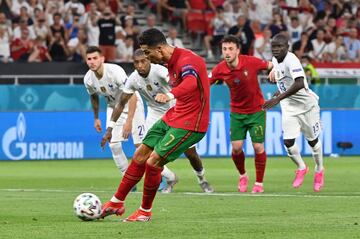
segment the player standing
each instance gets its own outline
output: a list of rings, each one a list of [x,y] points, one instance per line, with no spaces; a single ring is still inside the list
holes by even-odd
[[[259,71],[273,68],[271,63],[252,56],[240,55],[240,43],[237,37],[229,35],[223,38],[221,42],[222,55],[225,59],[213,68],[209,83],[213,84],[219,80],[224,81],[228,86],[230,90],[231,105],[230,122],[230,134],[232,146],[232,159],[240,174],[238,188],[238,192],[246,192],[249,179],[245,169],[245,156],[243,150],[243,144],[248,131],[250,134],[255,155],[256,180],[251,193],[261,193],[264,191],[263,186],[263,181],[266,163],[266,154],[264,146],[265,134],[265,123],[266,117],[265,113],[262,109],[262,105],[264,100],[257,77]]]
[[[282,113],[282,123],[284,143],[288,155],[297,166],[295,179],[293,182],[293,187],[297,188],[301,186],[305,175],[309,170],[302,158],[295,140],[302,132],[311,148],[313,158],[316,165],[315,170],[313,190],[319,192],[324,184],[324,171],[323,162],[322,143],[318,137],[321,131],[320,116],[320,108],[318,104],[318,96],[309,89],[305,74],[299,59],[292,53],[288,51],[288,38],[284,35],[278,34],[273,37],[271,45],[273,56],[272,61],[275,67],[269,79],[277,83],[278,91],[274,95],[275,97],[265,102],[262,109],[266,110],[274,106],[280,102]]]
[[[129,104],[125,106],[124,111],[116,122],[110,122],[111,115],[116,103],[116,101],[120,95],[127,79],[127,76],[123,68],[115,64],[104,63],[104,57],[98,47],[94,46],[89,46],[86,52],[86,62],[89,68],[89,70],[84,77],[84,84],[90,96],[92,106],[94,114],[94,127],[98,133],[102,131],[101,122],[98,116],[99,110],[99,95],[103,95],[105,97],[107,104],[107,109],[106,126],[114,129],[113,136],[109,144],[115,164],[123,175],[124,175],[128,165],[127,158],[123,151],[121,142],[128,139],[131,133],[132,135],[134,144],[137,146],[141,144],[142,140],[145,135],[144,131],[145,123],[143,104],[142,100],[138,93],[133,95],[133,97],[129,100]]]
[[[119,102],[114,109],[113,115],[120,115],[124,106],[135,92],[138,91],[143,97],[147,103],[148,113],[146,119],[146,130],[149,130],[174,104],[176,100],[165,103],[166,104],[155,101],[156,94],[159,93],[165,94],[170,93],[171,89],[169,85],[169,74],[166,67],[156,64],[151,64],[149,60],[141,49],[137,49],[134,53],[133,57],[135,70],[129,77],[128,81],[127,81]],[[199,184],[203,191],[207,193],[211,193],[214,191],[208,182],[205,177],[205,172],[200,158],[196,151],[195,145],[186,150],[184,153],[190,162],[198,179]],[[161,191],[167,193],[172,192],[172,187],[177,180],[175,174],[169,170],[164,165],[164,170],[161,174],[167,178],[167,186]],[[111,140],[111,133],[104,136],[107,140]],[[111,121],[115,121],[118,119],[111,116]]]
[[[128,217],[125,221],[150,221],[152,205],[161,179],[161,173],[164,165],[176,159],[191,146],[200,141],[204,136],[208,128],[210,112],[209,101],[210,89],[204,60],[199,56],[188,50],[178,48],[168,45],[165,37],[163,33],[155,28],[151,28],[143,32],[139,39],[139,43],[142,49],[152,63],[163,64],[167,63],[170,79],[169,84],[173,89],[167,94],[159,93],[155,96],[155,100],[161,103],[166,103],[176,98],[176,104],[165,113],[161,120],[157,121],[147,133],[141,145],[137,149],[131,162],[116,192],[109,202],[104,204],[102,211],[102,218],[112,214],[121,215],[125,212],[124,203],[125,199],[132,187],[138,183],[145,173],[143,197],[141,207],[134,213]],[[106,139],[103,138],[102,145],[106,144]]]

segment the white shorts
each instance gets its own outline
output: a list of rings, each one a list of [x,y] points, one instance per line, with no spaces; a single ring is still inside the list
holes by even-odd
[[[145,127],[146,125],[146,131],[147,131],[160,119],[161,119],[164,114],[163,112],[160,112],[152,110],[149,106],[148,108],[147,107],[148,111],[147,113]]]
[[[317,138],[321,132],[320,113],[320,108],[316,105],[310,110],[304,113],[298,115],[292,116],[287,116],[283,114],[282,117],[283,139],[293,139],[297,138],[300,134],[302,132],[307,140],[311,141]]]
[[[136,144],[141,144],[144,137],[146,133],[145,126],[144,108],[142,107],[137,107],[135,113],[132,123],[132,133],[133,143]],[[123,112],[120,116],[116,123],[115,127],[112,132],[112,136],[111,143],[126,141],[128,139],[124,139],[122,135],[123,127],[126,121],[127,117],[128,114]],[[114,110],[110,107],[107,107],[107,118],[106,127],[107,127],[110,121],[112,112]]]

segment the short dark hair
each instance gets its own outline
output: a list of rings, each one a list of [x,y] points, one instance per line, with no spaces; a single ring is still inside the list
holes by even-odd
[[[282,33],[280,33],[276,34],[273,38],[272,41],[275,41],[281,44],[283,44],[287,45],[289,41],[289,39],[286,35]]]
[[[144,56],[145,56],[145,54],[142,49],[138,48],[140,49],[135,50],[134,54],[133,52],[133,57]]]
[[[139,44],[142,45],[147,45],[150,47],[154,47],[160,45],[167,44],[165,36],[161,31],[155,28],[151,28],[149,29],[144,31],[139,37]]]
[[[236,48],[240,48],[240,46],[241,46],[239,38],[233,35],[227,35],[225,36],[224,36],[220,43],[222,45],[224,43],[233,43],[238,47]]]
[[[86,50],[86,54],[94,53],[97,52],[101,55],[102,54],[101,49],[97,46],[88,46],[88,48]]]

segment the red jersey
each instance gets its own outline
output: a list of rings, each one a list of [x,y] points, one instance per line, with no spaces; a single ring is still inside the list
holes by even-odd
[[[210,88],[205,63],[203,59],[189,50],[177,48],[176,47],[168,63],[169,79],[170,77],[169,84],[172,88],[171,92],[174,96],[176,100],[175,106],[168,110],[162,118],[168,125],[174,128],[179,128],[199,132],[206,132],[209,124],[210,110]]]
[[[264,100],[257,77],[258,71],[261,70],[267,69],[268,65],[268,62],[252,56],[242,55],[239,58],[239,63],[235,69],[230,69],[225,60],[224,60],[214,67],[212,71],[212,75],[210,79],[211,84],[215,83],[217,80],[221,80],[225,82],[228,86],[230,90],[230,96],[231,100],[230,104],[231,108],[231,112],[245,114],[250,114],[255,113],[261,110]]]

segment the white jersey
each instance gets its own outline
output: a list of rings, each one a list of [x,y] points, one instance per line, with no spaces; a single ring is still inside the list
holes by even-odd
[[[304,87],[294,94],[280,101],[281,108],[284,115],[296,115],[301,114],[308,111],[318,104],[318,96],[314,92],[309,89],[305,73],[299,60],[292,52],[288,52],[283,61],[280,64],[275,57],[272,58],[272,62],[274,66],[275,74],[275,81],[276,79],[278,89],[282,93],[288,90],[294,83],[296,78],[300,77],[304,78]]]
[[[114,108],[120,95],[124,88],[127,80],[127,76],[123,68],[115,64],[104,63],[104,70],[102,78],[98,79],[93,71],[89,70],[86,74],[84,78],[84,84],[87,90],[90,95],[95,94],[99,94],[104,96],[106,100],[108,107]],[[141,98],[137,92],[138,103],[137,101],[137,107],[143,107],[143,104]],[[128,113],[128,104],[126,104],[124,108],[123,112]]]
[[[166,103],[166,104],[155,101],[155,96],[159,93],[163,93],[165,94],[170,92],[171,88],[168,83],[169,80],[167,68],[160,65],[155,64],[151,64],[149,73],[147,77],[143,77],[139,75],[139,73],[135,70],[130,76],[127,82],[123,91],[129,94],[133,94],[136,90],[143,96],[147,103],[148,107],[152,109],[153,111],[158,112],[162,115],[170,108],[176,103],[173,101]]]

